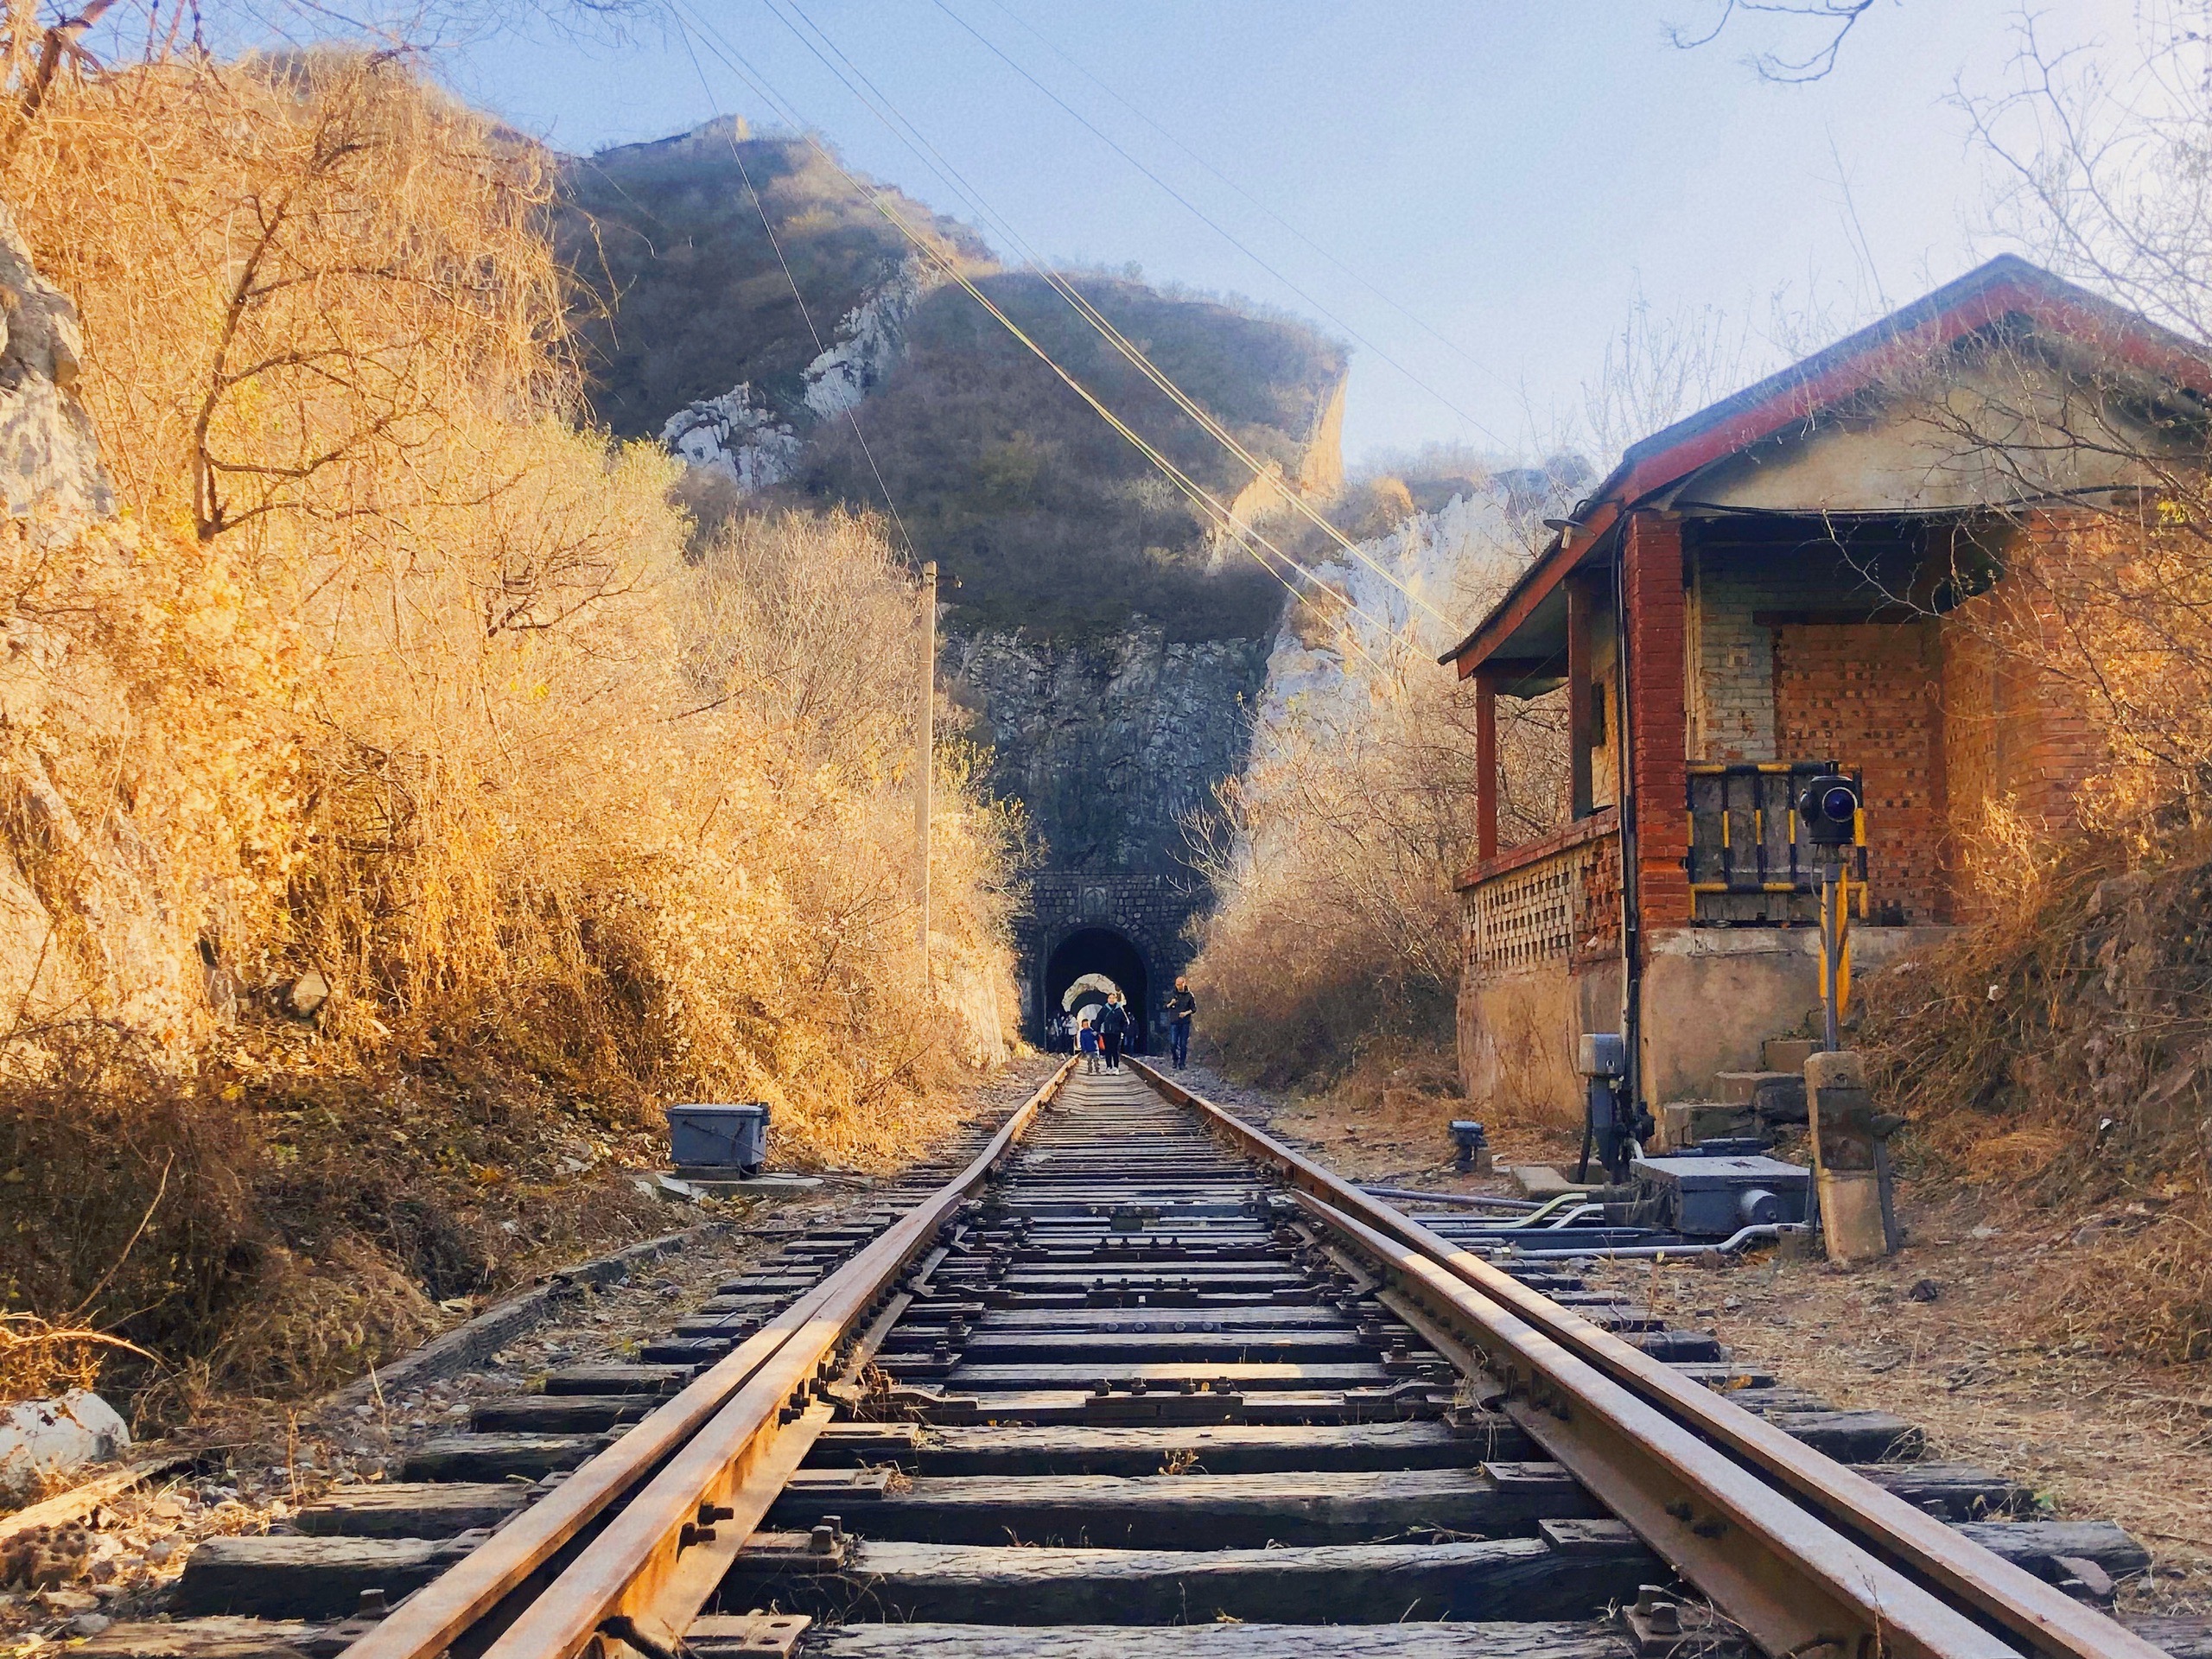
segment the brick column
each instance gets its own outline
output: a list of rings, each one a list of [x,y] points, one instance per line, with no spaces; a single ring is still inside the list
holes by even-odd
[[[1478,860],[1484,862],[1497,857],[1498,851],[1498,799],[1500,791],[1497,755],[1496,710],[1497,677],[1489,671],[1478,669],[1475,674]]]
[[[1592,619],[1593,600],[1589,583],[1579,575],[1569,575],[1565,583],[1567,607],[1567,654],[1570,817],[1577,820],[1589,817],[1593,809],[1592,754]]]
[[[1636,807],[1638,892],[1643,925],[1646,929],[1686,925],[1693,915],[1685,860],[1688,849],[1686,756],[1685,601],[1681,520],[1642,511],[1629,516],[1624,547],[1624,637],[1629,651],[1633,741],[1630,758]]]

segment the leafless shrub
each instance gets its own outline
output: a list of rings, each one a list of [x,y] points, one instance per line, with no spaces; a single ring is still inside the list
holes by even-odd
[[[861,1163],[904,1154],[966,1065],[995,1058],[1012,1001],[1002,927],[1011,823],[980,795],[957,742],[938,779],[936,996],[915,934],[911,757],[916,590],[872,520],[795,515],[737,523],[703,538],[669,502],[675,464],[582,427],[558,265],[543,234],[547,158],[436,93],[391,54],[315,52],[228,64],[194,56],[54,78],[36,111],[5,111],[0,189],[40,263],[78,303],[86,344],[80,380],[125,512],[113,523],[11,525],[0,537],[0,609],[10,643],[0,739],[0,1174],[23,1168],[0,1260],[12,1294],[51,1319],[96,1290],[86,1322],[123,1329],[172,1363],[175,1388],[310,1389],[421,1333],[440,1300],[498,1284],[569,1239],[537,1225],[566,1141],[632,1160],[669,1098],[770,1100],[785,1154]],[[99,1276],[149,1204],[167,1275]],[[164,1193],[149,1147],[179,1149]],[[291,991],[312,975],[329,994],[303,1008]]]

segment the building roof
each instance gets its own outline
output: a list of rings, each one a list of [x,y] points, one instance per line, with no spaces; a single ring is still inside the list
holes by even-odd
[[[2012,316],[2024,317],[2043,332],[2090,346],[2099,355],[2201,395],[2212,395],[2212,361],[2202,348],[2139,315],[2016,256],[2003,255],[1826,348],[1631,445],[1616,467],[1499,602],[1463,641],[1439,658],[1467,673],[1497,650],[1549,599],[1567,574],[1592,555],[1624,512],[1700,468],[1816,418],[1866,391],[1900,367]]]

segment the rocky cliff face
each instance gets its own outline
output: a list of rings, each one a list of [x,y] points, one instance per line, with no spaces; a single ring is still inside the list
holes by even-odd
[[[29,252],[3,207],[0,208],[0,490],[9,518],[23,520],[36,513],[51,530],[113,512],[112,493],[101,465],[91,418],[74,394],[81,343],[76,311],[67,297],[34,268]]]
[[[1183,819],[1211,804],[1216,784],[1241,769],[1249,740],[1251,713],[1264,681],[1271,641],[1265,639],[1170,640],[1157,628],[1140,622],[1125,632],[1085,641],[1034,640],[1001,632],[947,642],[946,672],[950,696],[978,713],[998,759],[994,781],[1000,793],[1021,798],[1046,849],[1048,868],[1073,873],[1179,874],[1186,869]]]
[[[976,711],[994,751],[995,791],[1024,802],[1046,851],[1016,931],[1027,1023],[1036,1035],[1058,988],[1077,971],[1106,968],[1148,1014],[1194,951],[1188,925],[1211,896],[1192,861],[1185,821],[1211,805],[1217,784],[1243,769],[1272,642],[1265,638],[1178,641],[1140,619],[1126,630],[1077,642],[997,632],[949,640],[944,665],[951,696]],[[1109,961],[1062,959],[1058,952],[1116,933],[1137,952],[1141,976],[1133,982]]]
[[[210,1004],[179,921],[180,904],[157,854],[119,798],[98,815],[78,815],[48,772],[54,750],[93,742],[127,751],[131,725],[117,689],[61,619],[22,604],[0,620],[0,994],[21,1028],[54,1020],[98,1020],[174,1051],[193,1034]],[[0,208],[0,547],[12,590],[34,588],[36,571],[59,555],[99,571],[120,591],[130,579],[130,536],[110,523],[114,502],[91,418],[73,391],[81,346],[77,315],[67,296],[39,273],[4,207]]]

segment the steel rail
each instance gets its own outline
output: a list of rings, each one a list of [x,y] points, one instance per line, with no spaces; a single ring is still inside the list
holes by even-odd
[[[1655,1414],[1693,1433],[1685,1452],[1700,1465],[1738,1459],[1765,1483],[1789,1494],[1866,1553],[1872,1565],[1898,1569],[1919,1586],[1992,1624],[2023,1649],[2061,1659],[2166,1659],[2160,1649],[1766,1421],[1526,1286],[1138,1059],[1124,1061],[1170,1099],[1194,1109],[1255,1159],[1274,1166],[1295,1189],[1371,1232],[1422,1257],[1552,1344],[1545,1357],[1576,1361],[1580,1381],[1594,1376],[1625,1389]],[[1670,1554],[1664,1541],[1644,1533],[1635,1515],[1624,1517],[1686,1577],[1720,1600],[1688,1560]],[[1540,1367],[1535,1375],[1571,1414],[1578,1395],[1562,1379]],[[1869,1652],[1884,1652],[1879,1630]]]
[[[969,1168],[724,1357],[442,1575],[413,1594],[344,1650],[340,1659],[435,1659],[494,1612],[502,1602],[550,1571],[594,1522],[626,1500],[622,1514],[656,1491],[660,1481],[703,1438],[728,1430],[736,1413],[774,1428],[785,1402],[847,1328],[853,1284],[887,1282],[923,1244],[1073,1071],[1072,1058],[1008,1118]],[[774,1364],[797,1348],[809,1351],[804,1363]],[[827,1417],[817,1410],[814,1433]]]
[[[1609,1510],[1771,1654],[1885,1655],[1890,1659],[2018,1659],[2018,1650],[1841,1535],[1836,1529],[1523,1321],[1471,1289],[1424,1255],[1302,1192],[1295,1199],[1332,1232],[1357,1244],[1476,1350],[1488,1371],[1509,1386],[1504,1411]]]
[[[830,1417],[827,1406],[804,1404],[804,1395],[847,1334],[978,1186],[1075,1070],[1071,1058],[1006,1122],[963,1172],[912,1209],[791,1311],[797,1321],[740,1389],[651,1479],[486,1650],[483,1659],[571,1659],[595,1640],[620,1640],[655,1658],[680,1650],[681,1637]]]

